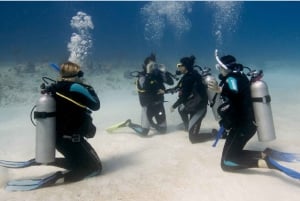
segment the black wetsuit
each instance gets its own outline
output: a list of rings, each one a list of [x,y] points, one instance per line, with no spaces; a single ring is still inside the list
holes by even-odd
[[[101,172],[102,168],[101,162],[96,152],[86,140],[85,137],[89,138],[94,136],[97,128],[93,125],[91,115],[90,117],[91,110],[98,110],[100,107],[100,102],[95,92],[91,86],[81,84],[72,82],[60,81],[55,84],[52,88],[56,102],[56,133],[57,131],[56,140],[56,148],[65,158],[56,158],[55,162],[51,165],[53,165],[70,170],[63,175],[65,182],[74,182],[99,173]]]
[[[221,163],[222,170],[229,171],[240,169],[255,167],[258,167],[258,159],[261,158],[261,151],[256,151],[244,150],[244,147],[248,141],[252,138],[256,131],[256,127],[254,124],[254,114],[251,99],[250,84],[248,79],[246,75],[240,72],[235,73],[231,73],[224,77],[220,76],[221,81],[220,85],[223,85],[221,95],[226,102],[227,102],[229,107],[223,107],[227,109],[220,113],[222,119],[220,122],[221,125],[230,130],[226,138],[226,141],[223,149]]]
[[[150,127],[151,126],[155,128],[160,134],[166,133],[167,129],[167,125],[164,104],[164,94],[158,94],[159,90],[165,90],[164,82],[170,85],[173,84],[173,79],[168,76],[168,73],[165,73],[157,69],[155,69],[152,73],[148,73],[142,72],[139,76],[137,81],[137,85],[140,104],[142,107],[142,128],[137,128],[139,127],[135,124],[128,125],[139,133],[144,135],[148,134]],[[155,121],[154,123],[153,118]]]
[[[177,101],[173,104],[172,108],[178,108],[179,113],[183,121],[186,130],[188,130],[191,143],[196,143],[201,142],[212,139],[211,133],[205,133],[199,134],[199,132],[203,118],[205,117],[207,111],[208,99],[205,86],[202,82],[202,78],[200,74],[195,70],[190,71],[183,75],[177,86],[179,90],[179,97]]]

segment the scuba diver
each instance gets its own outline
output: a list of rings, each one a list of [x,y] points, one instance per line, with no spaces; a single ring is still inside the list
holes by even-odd
[[[50,93],[53,95],[56,102],[56,142],[55,147],[65,158],[55,158],[54,162],[49,163],[46,165],[51,165],[66,169],[67,171],[63,172],[59,171],[45,185],[53,184],[58,181],[66,183],[78,181],[90,176],[100,174],[102,167],[101,162],[96,152],[85,138],[93,138],[96,132],[96,127],[92,124],[91,110],[95,111],[100,108],[100,100],[92,87],[83,83],[83,73],[80,69],[80,66],[71,62],[66,62],[61,65],[60,72],[60,77],[58,81],[50,86],[45,88],[41,93]]]
[[[177,69],[176,74],[183,74],[182,78],[181,78],[176,87],[166,90],[169,92],[173,93],[178,91],[178,98],[176,102],[171,106],[170,111],[173,112],[177,108],[180,115],[183,121],[185,129],[189,134],[189,139],[191,143],[197,143],[202,142],[213,139],[217,131],[213,128],[211,132],[205,133],[199,133],[199,132],[203,118],[206,116],[207,110],[208,100],[208,96],[206,90],[206,86],[203,84],[201,75],[194,69],[195,59],[194,55],[189,57],[184,57],[180,59],[180,63],[177,64]]]
[[[257,130],[257,126],[255,124],[255,116],[253,106],[253,97],[251,97],[251,92],[252,90],[250,82],[247,76],[243,71],[244,66],[236,62],[236,58],[230,54],[219,58],[216,50],[215,54],[218,64],[215,66],[220,73],[219,77],[220,83],[219,85],[216,80],[211,80],[208,84],[209,89],[221,94],[223,101],[218,110],[221,117],[220,125],[226,129],[227,135],[221,158],[221,168],[225,171],[232,171],[249,168],[264,168],[277,169],[272,161],[267,154],[268,150],[262,151],[255,151],[243,149],[249,140],[253,137]],[[270,116],[264,115],[265,120],[271,117]],[[271,129],[268,133],[273,132]]]
[[[122,127],[128,127],[132,129],[141,136],[147,136],[150,130],[150,128],[154,128],[158,133],[163,134],[167,132],[167,126],[166,115],[164,105],[164,96],[166,88],[165,88],[164,84],[173,85],[174,81],[173,80],[174,76],[166,70],[164,65],[156,63],[156,57],[153,53],[144,59],[143,67],[143,71],[139,72],[135,71],[130,73],[132,77],[137,77],[136,83],[139,99],[140,104],[142,108],[141,121],[141,125],[136,124],[132,123],[131,119],[126,120],[126,121],[106,129],[108,132],[112,132],[114,129]]]
[[[164,98],[165,88],[164,83],[171,85],[175,84],[172,77],[171,77],[170,73],[166,72],[165,67],[156,63],[156,56],[152,53],[151,55],[145,58],[143,66],[143,71],[138,74],[138,78],[136,82],[140,104],[142,108],[141,121],[141,127],[135,124],[130,121],[128,126],[133,129],[139,134],[144,135],[148,134],[151,127],[155,128],[161,135],[167,132],[167,126],[166,115],[164,105]]]
[[[93,138],[96,132],[96,128],[92,121],[91,112],[100,109],[100,101],[92,86],[85,84],[83,78],[83,73],[80,69],[80,66],[71,62],[65,62],[60,67],[53,64],[50,65],[60,72],[60,76],[57,81],[51,79],[47,77],[43,77],[44,82],[41,86],[41,95],[31,112],[31,121],[36,127],[36,141],[35,158],[25,161],[12,161],[0,160],[0,166],[10,168],[24,168],[32,166],[46,165],[53,166],[65,169],[64,171],[58,171],[36,178],[30,179],[12,180],[7,182],[6,186],[6,190],[11,191],[27,191],[50,186],[57,184],[76,182],[92,176],[100,174],[102,170],[102,164],[96,152],[85,138]],[[64,157],[55,157],[56,150],[61,153]],[[49,84],[47,80],[49,80],[54,83]],[[33,121],[32,116],[36,121],[36,125]]]

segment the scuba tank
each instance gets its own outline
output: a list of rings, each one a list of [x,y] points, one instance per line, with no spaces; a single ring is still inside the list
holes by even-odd
[[[208,89],[208,86],[207,88],[207,93],[209,102],[209,106],[210,106],[213,112],[214,117],[216,121],[220,121],[221,119],[221,118],[218,112],[218,109],[222,102],[220,94],[219,94]],[[206,68],[202,68],[199,66],[194,66],[197,67],[200,69],[200,73],[204,84],[207,86],[209,81],[212,80],[216,80],[215,77],[212,76],[210,72],[211,70],[210,68],[204,67]]]
[[[55,161],[55,156],[56,134],[56,119],[55,115],[56,109],[56,102],[50,91],[46,89],[45,84],[40,87],[43,89],[35,107],[34,118],[36,121],[36,153],[35,158],[36,162],[40,163],[45,164]]]
[[[260,71],[251,71],[248,75],[252,76],[251,77],[250,81],[251,83],[250,87],[251,91],[251,95],[253,104],[253,108],[254,112],[258,135],[259,142],[260,141],[270,141],[276,139],[274,126],[272,113],[271,106],[270,101],[271,103],[271,97],[270,97],[267,84],[262,80],[260,79],[263,77],[263,73],[260,69]]]

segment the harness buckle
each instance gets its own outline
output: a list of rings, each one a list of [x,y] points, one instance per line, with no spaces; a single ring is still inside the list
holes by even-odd
[[[73,143],[77,143],[81,141],[81,138],[79,134],[74,134],[72,135],[63,135],[63,136],[64,139],[68,139],[72,141]]]
[[[73,134],[71,137],[71,141],[75,143],[81,142],[80,141],[80,135],[78,134]]]

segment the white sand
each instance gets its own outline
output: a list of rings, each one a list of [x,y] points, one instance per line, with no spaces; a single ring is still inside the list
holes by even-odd
[[[170,101],[165,104],[170,133],[163,135],[156,135],[152,132],[149,138],[141,138],[128,128],[121,129],[114,134],[106,133],[105,128],[128,118],[139,124],[140,110],[138,98],[133,92],[135,87],[132,80],[125,80],[121,78],[115,82],[121,85],[113,90],[107,85],[103,85],[105,78],[96,79],[92,83],[98,91],[102,106],[101,110],[94,113],[94,121],[98,129],[96,137],[89,141],[97,151],[103,163],[103,171],[102,175],[72,184],[56,186],[27,192],[8,192],[4,190],[3,185],[0,189],[0,201],[55,201],[59,200],[68,201],[175,201],[254,201],[270,201],[279,200],[298,201],[300,193],[300,182],[274,170],[253,169],[240,171],[236,173],[223,172],[220,167],[220,157],[224,141],[220,141],[216,148],[212,148],[212,141],[193,145],[188,140],[187,132],[176,131],[175,126],[181,122],[177,112],[170,114],[168,110],[171,104],[176,99],[176,95],[166,95],[166,100]],[[282,72],[275,72],[271,74],[267,74],[265,78],[268,82],[272,97],[272,104],[274,120],[276,126],[277,140],[267,143],[258,142],[255,136],[249,143],[246,148],[263,150],[267,146],[286,151],[300,152],[300,140],[299,125],[300,103],[299,90],[300,82],[298,77],[299,73],[289,74],[282,78]],[[33,104],[25,103],[15,107],[11,105],[0,107],[0,159],[11,160],[26,160],[35,156],[35,130],[29,119],[29,113]],[[0,170],[1,184],[5,178],[14,179],[33,177],[56,171],[57,168],[43,166],[20,169]],[[207,117],[203,122],[203,129],[217,126],[209,110]],[[300,164],[287,164],[299,171],[300,171]]]

